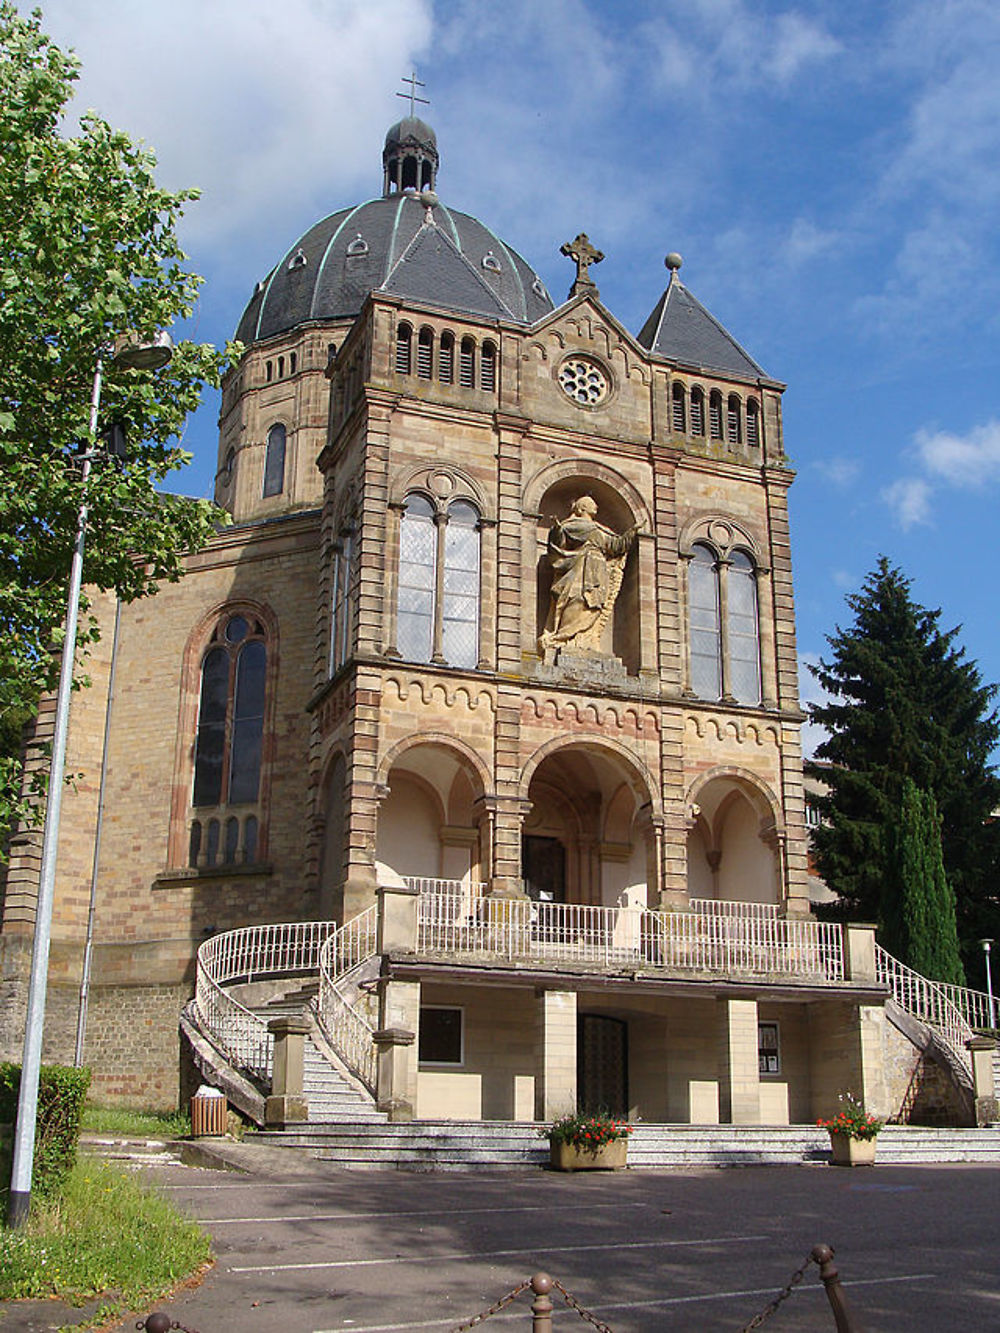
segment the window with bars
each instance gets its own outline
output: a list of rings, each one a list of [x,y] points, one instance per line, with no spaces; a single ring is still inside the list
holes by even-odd
[[[722,396],[719,391],[713,390],[710,395],[709,406],[709,414],[710,436],[712,440],[721,441],[723,437],[723,411]]]
[[[354,615],[354,570],[355,532],[349,529],[342,534],[338,548],[334,552],[332,579],[330,649],[328,669],[331,676],[349,659],[352,640]]]
[[[400,524],[398,595],[397,600],[397,649],[404,659],[420,662],[438,661],[451,666],[471,668],[478,664],[479,650],[481,542],[479,510],[466,500],[454,500],[443,514],[437,514],[429,498],[414,493],[406,500]]]
[[[454,337],[452,333],[445,331],[441,336],[439,348],[439,356],[438,377],[441,384],[452,384],[454,376]]]
[[[746,441],[749,447],[760,447],[760,409],[757,400],[751,399],[747,402],[746,419]]]
[[[691,424],[691,435],[696,436],[705,436],[705,413],[704,392],[699,388],[692,389],[690,410]]]
[[[742,440],[742,407],[740,398],[735,395],[730,395],[727,404],[727,442],[731,445],[739,445]]]
[[[412,327],[406,323],[401,323],[397,329],[396,342],[395,369],[397,374],[409,375],[411,371],[411,357]]]
[[[459,370],[459,382],[461,387],[470,388],[475,388],[475,341],[470,337],[464,337],[460,345]]]
[[[671,401],[672,411],[671,419],[673,432],[682,434],[686,432],[685,391],[683,385],[676,383],[672,387]]]
[[[491,393],[495,391],[496,385],[496,345],[488,341],[482,345],[480,361],[480,387],[482,391]]]
[[[418,337],[417,358],[417,377],[427,380],[432,379],[433,350],[433,333],[431,329],[425,326],[420,329]]]
[[[286,427],[282,424],[273,425],[268,434],[266,449],[262,496],[269,497],[281,494],[284,487],[286,444]]]

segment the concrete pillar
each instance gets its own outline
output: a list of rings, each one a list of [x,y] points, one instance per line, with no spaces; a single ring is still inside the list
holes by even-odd
[[[809,1007],[810,1079],[813,1117],[828,1118],[837,1112],[839,1094],[849,1092],[861,1100],[867,1111],[884,1118],[891,1112],[884,1060],[885,1030],[885,1011],[883,1005],[856,1005],[847,1000],[814,1001]]]
[[[722,999],[720,1003],[720,1112],[723,1123],[756,1125],[761,1123],[759,1062],[758,1053],[758,1007],[756,999]]]
[[[377,1109],[387,1113],[391,1122],[412,1121],[416,1110],[420,995],[420,983],[382,979],[379,990],[379,1028],[372,1036],[377,1049],[376,1094]]]
[[[966,1043],[972,1057],[973,1092],[976,1120],[977,1125],[983,1126],[1000,1120],[1000,1105],[994,1080],[993,1058],[997,1043],[995,1039],[983,1036],[976,1036]]]
[[[876,982],[875,925],[852,923],[843,925],[843,940],[845,971],[845,980],[874,984]]]
[[[536,1052],[535,1098],[535,1119],[543,1121],[550,1121],[577,1110],[577,997],[575,993],[547,990],[538,994]]]
[[[274,1040],[271,1095],[265,1101],[265,1124],[269,1127],[283,1127],[288,1124],[305,1122],[308,1118],[308,1107],[304,1092],[304,1042],[311,1026],[307,1019],[295,1016],[283,1016],[270,1021],[267,1026]]]

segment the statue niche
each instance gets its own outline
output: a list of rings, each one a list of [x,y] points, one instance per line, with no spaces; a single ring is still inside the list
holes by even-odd
[[[539,639],[539,650],[547,664],[554,663],[557,653],[565,650],[572,654],[608,656],[603,644],[604,635],[622,584],[625,562],[640,527],[635,525],[618,534],[597,521],[598,504],[589,494],[574,500],[569,517],[554,522],[548,537],[548,558],[553,574],[549,611],[545,628]]]

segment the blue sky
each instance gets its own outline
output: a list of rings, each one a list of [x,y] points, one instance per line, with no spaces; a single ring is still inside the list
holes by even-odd
[[[202,187],[182,229],[192,268],[207,278],[192,336],[221,343],[232,332],[254,285],[315,219],[380,191],[384,131],[403,111],[399,79],[415,67],[432,104],[421,111],[438,133],[442,200],[485,220],[534,265],[557,300],[568,291],[573,269],[558,247],[582,229],[606,255],[594,273],[605,304],[636,333],[665,285],[664,254],[681,251],[684,281],[774,377],[785,381],[786,446],[798,471],[791,509],[800,655],[815,659],[834,625],[850,619],[843,601],[884,553],[912,577],[917,600],[941,608],[988,680],[1000,679],[1000,637],[992,561],[1000,477],[1000,5],[974,0],[786,4],[757,0],[546,1],[396,0],[175,0],[163,7],[124,0],[55,0],[43,6],[45,28],[85,62],[78,101],[155,148],[164,185]],[[215,467],[215,400],[191,421],[183,444],[196,455],[178,489],[209,496]]]

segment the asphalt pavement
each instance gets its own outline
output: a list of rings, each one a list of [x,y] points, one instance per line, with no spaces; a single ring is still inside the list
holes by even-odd
[[[347,1171],[275,1148],[261,1154],[239,1153],[256,1168],[248,1175],[175,1165],[146,1168],[146,1175],[184,1211],[201,1220],[212,1236],[218,1262],[200,1285],[158,1305],[172,1321],[200,1333],[396,1333],[456,1329],[542,1269],[554,1276],[592,1315],[618,1333],[676,1330],[703,1333],[741,1330],[776,1296],[817,1243],[831,1244],[854,1316],[867,1333],[1000,1330],[1000,1168],[985,1166],[889,1167],[848,1171],[827,1165],[564,1175],[540,1170],[434,1173]],[[824,1333],[836,1327],[814,1264],[767,1323],[768,1333]],[[490,1318],[493,1325],[530,1333],[530,1291]],[[0,1333],[59,1327],[57,1323],[17,1322],[17,1307],[0,1308]],[[557,1293],[556,1333],[580,1325]],[[137,1311],[115,1329],[136,1329]]]

